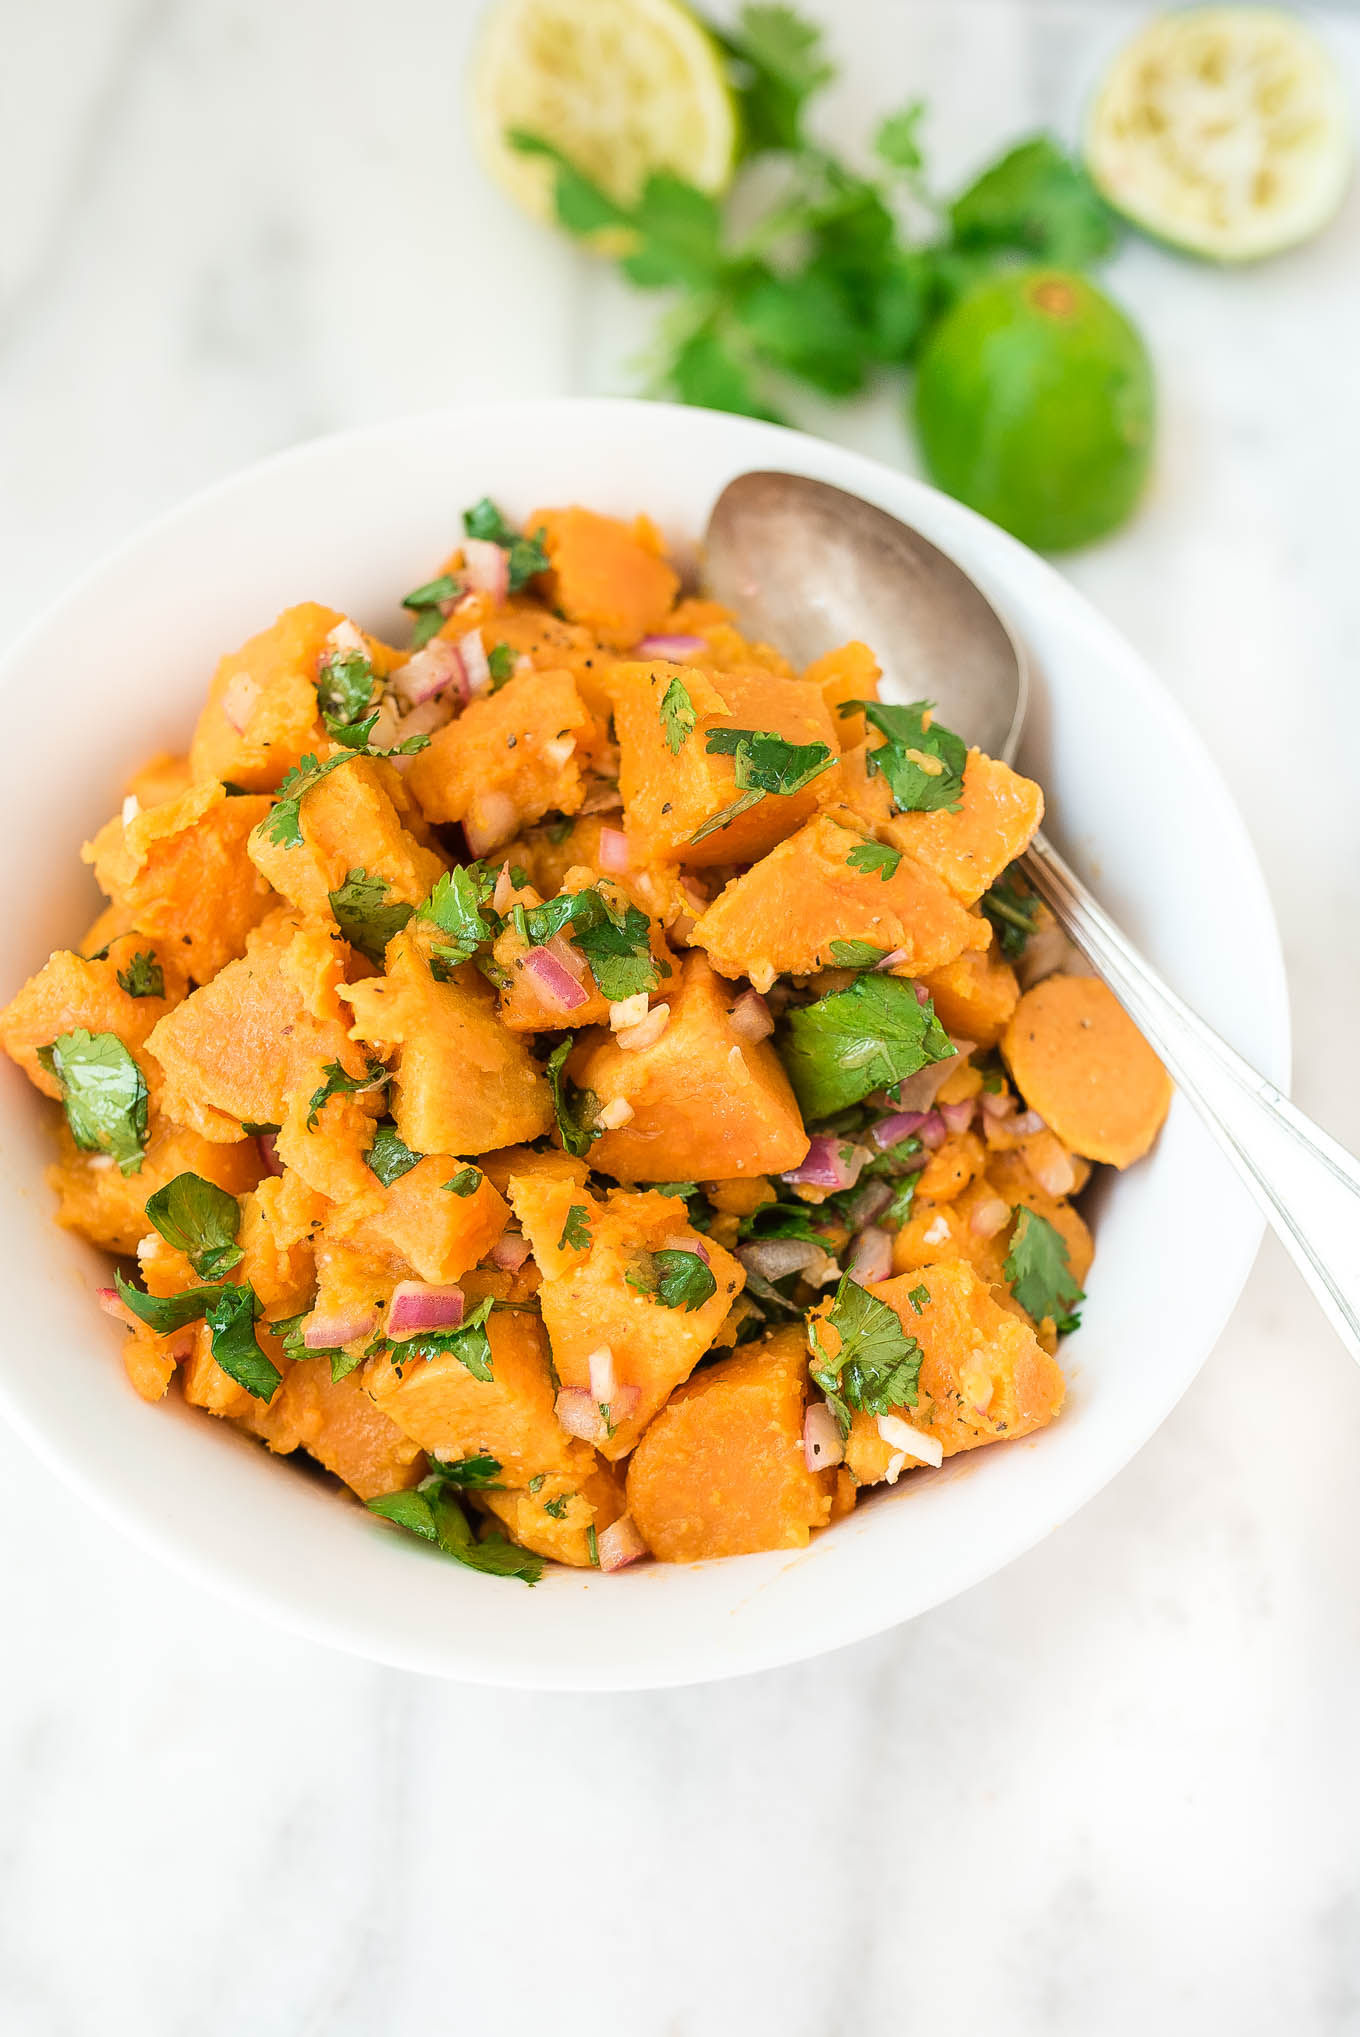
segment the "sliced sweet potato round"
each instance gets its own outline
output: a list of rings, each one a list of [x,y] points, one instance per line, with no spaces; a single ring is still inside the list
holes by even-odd
[[[1164,1067],[1105,984],[1096,978],[1053,975],[1023,994],[1000,1042],[1003,1056],[1026,1103],[1076,1154],[1123,1168],[1142,1157],[1152,1146],[1168,1111],[1173,1086]]]

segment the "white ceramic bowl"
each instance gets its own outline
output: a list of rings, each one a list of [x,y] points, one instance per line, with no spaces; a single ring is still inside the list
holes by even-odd
[[[32,626],[1,667],[7,737],[0,769],[0,862],[24,878],[8,895],[5,997],[59,942],[78,939],[97,903],[77,850],[115,806],[125,774],[156,747],[183,748],[217,657],[304,597],[331,603],[379,629],[397,626],[399,594],[425,578],[458,535],[460,508],[488,492],[515,515],[543,502],[581,500],[609,512],[649,511],[674,540],[693,541],[727,479],[751,467],[782,467],[826,479],[895,511],[959,559],[1010,618],[1033,652],[1037,694],[1020,761],[1047,789],[1053,837],[1176,987],[1278,1083],[1287,1079],[1288,1008],[1276,929],[1252,847],[1212,761],[1169,697],[1121,638],[1047,565],[971,512],[909,478],[828,444],[743,419],[669,407],[570,399],[441,412],[306,445],[199,496],[125,545]],[[1178,1099],[1153,1157],[1097,1191],[1097,1253],[1082,1330],[1063,1347],[1071,1391],[1061,1421],[1035,1439],[968,1455],[877,1495],[807,1549],[688,1567],[644,1565],[612,1577],[554,1569],[535,1590],[469,1573],[367,1515],[344,1496],[174,1398],[153,1409],[134,1396],[117,1359],[122,1333],[96,1311],[91,1289],[105,1262],[52,1224],[42,1168],[50,1156],[46,1108],[7,1061],[1,1071],[0,1284],[10,1328],[0,1352],[0,1407],[58,1473],[138,1540],[232,1598],[307,1634],[383,1662],[475,1682],[564,1689],[637,1688],[723,1677],[814,1655],[908,1619],[1000,1568],[1073,1513],[1124,1465],[1185,1391],[1221,1330],[1255,1255],[1262,1224],[1190,1110]]]

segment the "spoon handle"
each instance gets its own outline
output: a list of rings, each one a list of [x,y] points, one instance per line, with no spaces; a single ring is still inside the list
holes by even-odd
[[[1145,961],[1050,844],[1036,834],[1025,860],[1026,874],[1071,939],[1110,986],[1242,1176],[1354,1358],[1360,1359],[1360,1162],[1306,1116],[1194,1014]]]

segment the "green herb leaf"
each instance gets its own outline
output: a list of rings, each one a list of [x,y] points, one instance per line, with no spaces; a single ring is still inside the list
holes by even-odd
[[[323,1070],[324,1080],[310,1099],[306,1124],[308,1131],[316,1128],[321,1110],[333,1096],[362,1093],[387,1084],[391,1079],[390,1073],[379,1061],[369,1060],[364,1076],[351,1076],[336,1062],[327,1063]]]
[[[1067,268],[1084,268],[1100,262],[1112,252],[1118,239],[1117,223],[1082,167],[1046,136],[1040,135],[1013,147],[959,196],[949,211],[956,242],[964,252],[1012,250],[1029,260]]]
[[[1003,1271],[1017,1300],[1037,1322],[1049,1316],[1062,1334],[1079,1326],[1080,1316],[1072,1311],[1086,1296],[1070,1270],[1068,1244],[1053,1224],[1027,1206],[1019,1206]]]
[[[677,755],[695,726],[696,715],[689,691],[679,678],[671,678],[660,700],[659,710],[665,742],[672,755]]]
[[[599,1560],[597,1531],[592,1523],[586,1530],[586,1535],[588,1554],[591,1567],[600,1568]]]
[[[997,878],[979,901],[981,909],[994,928],[1002,954],[1012,962],[1022,956],[1037,924],[1040,902],[1020,877],[1017,866],[1013,864]]]
[[[572,941],[587,958],[601,994],[612,1004],[657,987],[660,978],[650,945],[650,922],[646,913],[631,904],[615,908],[601,892],[592,890],[576,894],[582,904],[573,920]],[[586,907],[585,900],[599,900],[599,911]]]
[[[126,994],[134,998],[150,997],[163,998],[165,994],[163,972],[154,952],[138,952],[133,955],[127,969],[116,971],[117,982]]]
[[[836,967],[857,968],[870,968],[881,962],[889,951],[878,945],[862,941],[837,939],[831,942],[830,949],[833,962]]]
[[[361,736],[357,729],[347,732],[352,736],[360,736],[361,747],[345,747],[322,763],[311,752],[303,756],[298,764],[286,773],[275,795],[275,804],[260,825],[267,839],[285,848],[299,846],[303,841],[300,819],[301,800],[333,771],[360,755],[383,757],[412,755],[428,747],[429,735],[414,735],[389,748],[366,747],[371,722]]]
[[[808,1204],[778,1200],[763,1205],[739,1221],[738,1236],[741,1241],[775,1238],[792,1238],[817,1242],[817,1234],[812,1221],[812,1209]]]
[[[542,1577],[543,1560],[516,1547],[498,1533],[478,1542],[473,1534],[461,1505],[438,1476],[431,1476],[414,1489],[381,1496],[365,1502],[370,1511],[429,1542],[466,1567],[491,1575],[514,1577],[532,1586]]]
[[[375,683],[375,677],[371,661],[365,653],[348,650],[333,652],[323,660],[318,671],[317,686],[318,707],[330,732],[336,735],[336,726],[343,728],[358,721],[370,705]]]
[[[207,1279],[217,1279],[240,1263],[243,1254],[236,1242],[242,1216],[237,1198],[195,1172],[182,1172],[148,1198],[144,1211],[159,1234],[175,1249],[185,1254],[197,1273]]]
[[[512,526],[490,498],[484,498],[464,513],[464,527],[467,535],[476,539],[493,541],[507,551],[509,592],[519,591],[530,578],[548,569],[550,562],[541,541],[542,532],[526,538]]]
[[[481,909],[495,889],[496,875],[475,862],[468,866],[459,866],[441,875],[419,910],[420,917],[430,921],[449,937],[449,943],[434,950],[440,959],[455,967],[471,958],[480,946],[494,939],[497,926]]]
[[[704,1305],[716,1292],[716,1278],[697,1252],[681,1249],[664,1249],[652,1254],[657,1277],[653,1299],[665,1306],[691,1312]]]
[[[439,631],[445,618],[445,605],[455,602],[464,591],[461,581],[446,572],[403,597],[402,605],[415,613],[416,619],[411,634],[410,644],[413,651],[423,648]]]
[[[566,1218],[558,1243],[558,1250],[585,1251],[591,1249],[592,1231],[587,1206],[579,1204],[574,1204],[569,1207]]]
[[[488,666],[493,692],[508,681],[514,674],[517,662],[517,654],[509,643],[502,641],[492,646],[487,655]]]
[[[922,700],[903,708],[872,701],[854,701],[841,704],[841,715],[862,710],[868,723],[887,738],[884,744],[868,752],[868,771],[886,778],[898,811],[959,810],[968,748],[960,737],[933,720],[925,725],[934,703]],[[917,758],[933,759],[939,768],[933,771]]]
[[[74,1028],[38,1050],[39,1063],[60,1082],[67,1123],[78,1148],[107,1153],[117,1161],[123,1176],[141,1171],[148,1124],[148,1091],[139,1066],[124,1044],[112,1033],[92,1034],[84,1028]]]
[[[884,883],[894,876],[901,861],[901,852],[887,845],[867,840],[854,847],[847,858],[847,866],[867,874],[877,874]]]
[[[443,1189],[461,1198],[466,1198],[475,1193],[483,1178],[482,1172],[475,1167],[466,1166],[461,1169],[449,1180],[442,1184]]]
[[[254,1397],[268,1402],[281,1383],[282,1375],[259,1345],[255,1325],[262,1309],[253,1289],[248,1283],[239,1286],[227,1285],[215,1288],[203,1312],[212,1334],[212,1355],[222,1370]]]
[[[735,66],[735,82],[741,110],[745,152],[795,151],[802,142],[802,113],[807,102],[835,73],[823,51],[821,29],[785,5],[749,5],[743,8],[731,32],[713,31]]]
[[[568,1034],[549,1057],[545,1071],[551,1087],[555,1117],[564,1150],[576,1158],[585,1157],[593,1141],[601,1136],[601,1129],[595,1123],[599,1103],[591,1090],[576,1090],[565,1073],[565,1064],[574,1043],[574,1035]]]
[[[826,1320],[839,1334],[840,1348],[831,1358],[819,1334],[822,1319],[809,1320],[808,1333],[813,1362],[810,1372],[834,1411],[843,1435],[849,1431],[851,1410],[861,1410],[874,1416],[916,1404],[923,1353],[916,1339],[906,1334],[895,1311],[861,1287],[848,1275],[843,1275]]]
[[[388,1186],[418,1164],[424,1156],[412,1150],[405,1144],[392,1121],[384,1120],[378,1123],[373,1140],[364,1157],[369,1168],[384,1186]]]
[[[430,1461],[430,1477],[442,1484],[452,1485],[466,1489],[502,1489],[498,1484],[503,1467],[497,1459],[487,1453],[480,1453],[455,1461],[432,1457]]]
[[[904,108],[886,117],[877,130],[874,142],[875,153],[890,169],[911,174],[918,172],[925,166],[919,131],[926,112],[925,101],[917,99]]]
[[[658,377],[661,390],[683,403],[783,424],[785,418],[762,398],[752,377],[751,365],[734,350],[733,343],[708,324],[688,334],[677,346],[669,362]]]
[[[844,989],[789,1012],[779,1050],[806,1121],[820,1120],[855,1103],[875,1089],[890,1087],[929,1062],[949,1058],[955,1050],[935,1017],[931,1003],[921,1004],[911,983],[888,975],[866,973]]]
[[[895,1185],[891,1201],[875,1220],[882,1227],[899,1230],[909,1221],[919,1180],[919,1173],[912,1173],[898,1179]]]
[[[695,845],[771,793],[787,797],[801,790],[835,761],[833,753],[824,743],[796,745],[771,732],[726,728],[709,730],[706,735],[706,753],[733,756],[735,783],[743,796],[706,822],[690,838]]]
[[[169,1297],[161,1297],[142,1292],[126,1281],[120,1271],[115,1270],[114,1279],[116,1290],[123,1301],[146,1325],[159,1334],[171,1332],[203,1317],[206,1307],[220,1290],[215,1286],[200,1286],[187,1289]]]
[[[493,1379],[491,1348],[484,1326],[494,1307],[493,1298],[488,1296],[481,1300],[456,1330],[421,1333],[404,1340],[377,1339],[371,1350],[384,1351],[399,1370],[409,1364],[445,1355],[452,1355],[477,1379],[485,1383]]]
[[[385,879],[375,874],[371,878],[363,867],[349,870],[343,885],[328,894],[331,909],[343,938],[378,966],[382,966],[388,942],[405,927],[415,910],[409,903],[387,903],[389,887]]]
[[[564,1518],[570,1495],[562,1494],[550,1500],[543,1503],[543,1511],[555,1519],[560,1520]]]

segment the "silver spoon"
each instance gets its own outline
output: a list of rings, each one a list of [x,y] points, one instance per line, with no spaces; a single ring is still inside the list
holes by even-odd
[[[987,752],[1010,761],[1018,743],[1029,695],[1024,655],[984,595],[958,566],[920,535],[882,510],[825,483],[782,472],[741,475],[724,490],[713,510],[706,539],[705,578],[708,591],[732,609],[745,634],[775,643],[799,666],[854,637],[871,643],[893,694],[937,701],[941,720]],[[1199,1019],[1145,961],[1040,832],[1025,856],[1026,875],[1065,931],[1113,990],[1242,1176],[1353,1356],[1360,1360],[1360,1164]]]

